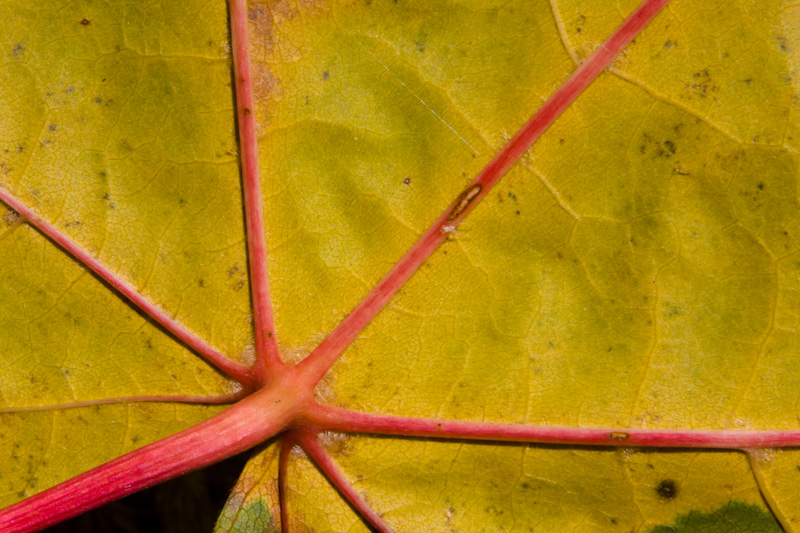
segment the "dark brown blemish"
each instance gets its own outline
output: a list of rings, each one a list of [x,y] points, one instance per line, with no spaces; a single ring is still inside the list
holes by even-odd
[[[245,107],[243,110],[244,115],[247,116],[251,114],[251,110],[249,108]]]
[[[613,441],[624,441],[628,439],[629,439],[630,435],[628,433],[624,432],[610,432],[609,435],[609,439]]]
[[[410,178],[405,178],[403,181],[403,183],[407,185],[410,184],[411,181]]]
[[[677,495],[678,489],[677,485],[675,481],[670,479],[667,479],[660,482],[655,489],[658,494],[662,499],[666,500],[670,500],[674,499]]]
[[[80,22],[81,25],[86,26],[90,25],[91,23],[91,21],[89,19],[85,18],[83,18]]]
[[[455,204],[447,218],[446,222],[451,222],[455,220],[466,211],[469,206],[482,191],[482,185],[477,183],[472,185],[463,191],[456,200]]]

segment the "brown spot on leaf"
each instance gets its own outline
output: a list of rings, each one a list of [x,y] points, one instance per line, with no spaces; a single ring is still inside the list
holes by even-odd
[[[675,480],[667,479],[660,482],[655,489],[658,494],[662,499],[667,500],[671,500],[675,498],[678,493],[678,488]]]
[[[719,86],[712,77],[708,69],[703,69],[692,74],[690,82],[684,84],[684,86],[691,93],[702,98],[715,97],[719,90]],[[687,99],[691,99],[690,95]]]

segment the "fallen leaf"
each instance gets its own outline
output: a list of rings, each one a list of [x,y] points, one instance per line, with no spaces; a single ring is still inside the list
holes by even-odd
[[[798,10],[782,1],[716,6],[673,0],[522,157],[358,336],[316,389],[319,402],[359,412],[463,421],[613,429],[608,438],[620,445],[636,430],[797,430],[798,214]],[[288,2],[250,2],[249,24],[266,234],[277,346],[286,361],[299,362],[333,330],[452,203],[536,110],[636,7],[636,1],[411,3],[386,1]],[[41,8],[14,1],[0,6],[0,48],[7,58],[0,72],[0,185],[209,345],[237,363],[252,364],[255,352],[226,5],[191,1],[173,5],[122,3]],[[9,505],[134,449],[208,419],[242,389],[10,210],[0,232],[0,446],[11,458],[0,463],[1,505]],[[709,527],[793,529],[799,518],[797,451],[703,451],[544,445],[327,433],[319,440],[351,488],[395,530],[631,531]],[[259,449],[245,469],[218,523],[217,531],[260,531],[278,528],[280,451],[286,459],[284,495],[293,531],[360,531],[368,527],[293,441],[278,437]],[[140,401],[159,397],[206,399],[203,404]]]

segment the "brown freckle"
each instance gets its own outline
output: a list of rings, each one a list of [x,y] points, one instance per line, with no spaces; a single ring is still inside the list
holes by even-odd
[[[410,178],[405,178],[403,181],[404,184],[410,184],[411,181]]]
[[[627,440],[630,436],[628,433],[624,432],[613,432],[609,433],[609,440],[619,441],[622,441]]]
[[[248,108],[244,108],[243,112],[245,116],[247,116],[251,114],[251,110]]]
[[[80,24],[85,26],[90,25],[91,21],[89,19],[85,18],[83,18],[80,22]]]
[[[677,496],[678,490],[676,482],[670,479],[668,479],[660,482],[655,489],[659,496],[665,500],[672,500]]]

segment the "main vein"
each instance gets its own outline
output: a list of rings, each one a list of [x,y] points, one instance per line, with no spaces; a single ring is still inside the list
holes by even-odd
[[[240,142],[242,178],[245,204],[245,216],[254,322],[256,342],[256,361],[253,369],[258,383],[263,385],[270,375],[274,376],[282,366],[275,335],[275,329],[269,282],[265,231],[254,107],[247,26],[247,0],[231,0],[230,8],[238,129]]]

